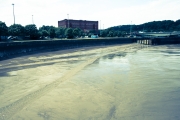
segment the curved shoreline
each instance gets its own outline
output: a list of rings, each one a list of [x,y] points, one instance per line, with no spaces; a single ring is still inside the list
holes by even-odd
[[[129,44],[135,42],[135,39],[133,38],[116,38],[112,39],[108,38],[110,39],[90,39],[64,40],[55,40],[31,41],[24,41],[12,42],[0,43],[0,60],[2,60],[7,59],[26,54],[30,54],[44,52],[60,50],[76,48],[88,47],[103,46],[109,45],[124,44]]]

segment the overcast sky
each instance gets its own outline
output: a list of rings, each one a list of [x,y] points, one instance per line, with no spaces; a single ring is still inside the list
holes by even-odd
[[[69,19],[92,20],[99,21],[99,28],[105,28],[113,26],[128,24],[141,24],[146,22],[164,20],[172,20],[176,21],[176,20],[180,19],[180,0],[0,0],[0,21],[5,22],[7,26],[13,25],[13,8],[12,3],[14,3],[15,20],[16,24],[20,24],[24,26],[28,24],[32,24],[32,14],[33,18],[35,24],[39,27],[43,25],[49,25],[58,26],[58,20],[67,19],[67,14],[69,14]]]

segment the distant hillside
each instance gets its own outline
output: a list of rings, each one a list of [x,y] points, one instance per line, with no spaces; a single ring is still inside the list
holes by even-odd
[[[143,24],[137,25],[126,25],[116,26],[108,28],[108,30],[113,31],[121,31],[130,32],[130,27],[132,31],[133,32],[137,31],[152,32],[161,32],[159,31],[163,32],[178,31],[180,31],[180,19],[176,21],[169,20],[159,21],[148,22]]]

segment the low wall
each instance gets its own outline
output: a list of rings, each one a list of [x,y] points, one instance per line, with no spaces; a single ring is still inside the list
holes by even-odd
[[[152,43],[155,44],[159,45],[170,44],[180,44],[180,37],[173,37],[175,38],[171,37],[173,38],[170,37],[168,38],[156,38],[152,40]]]
[[[138,43],[146,45],[158,45],[173,44],[180,44],[180,37],[171,37],[173,38],[169,37],[165,37],[167,38],[150,38],[138,39],[137,42]]]
[[[57,40],[42,40],[26,41],[2,42],[0,44],[0,60],[1,60],[14,57],[21,54],[36,52],[40,52],[43,50],[47,50],[58,49],[56,50],[64,49],[80,47],[89,46],[106,45],[119,44],[123,44],[136,42],[137,39],[133,38],[107,38],[103,39],[75,39]]]

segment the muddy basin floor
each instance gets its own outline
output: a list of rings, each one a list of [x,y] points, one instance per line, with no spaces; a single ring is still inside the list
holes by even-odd
[[[13,58],[8,60],[0,61],[0,120],[83,120],[180,120],[180,45],[145,46],[138,44],[123,44],[125,45],[107,46],[97,46],[92,48],[88,47],[73,49],[41,53]]]

